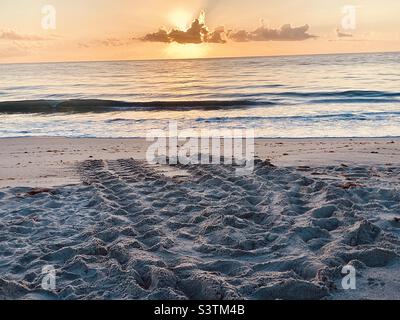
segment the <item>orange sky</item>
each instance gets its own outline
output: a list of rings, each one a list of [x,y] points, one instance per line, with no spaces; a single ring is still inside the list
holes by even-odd
[[[243,0],[149,0],[144,2],[135,0],[1,0],[0,21],[0,63],[19,62],[146,59],[274,55],[350,52],[400,51],[400,2],[396,0],[344,0]],[[205,27],[208,33],[201,36],[200,43],[193,43],[191,31],[187,32],[193,20],[199,17],[202,10],[206,13]],[[156,34],[151,39],[160,39],[158,30],[162,27],[168,38],[162,42],[151,42],[139,40],[149,34]],[[211,36],[216,29],[225,31],[216,35],[216,39],[223,39],[223,43],[213,43]],[[182,38],[189,42],[184,44],[176,43]],[[281,28],[284,24],[291,24],[291,27]],[[343,9],[347,5],[352,5],[351,9]],[[310,28],[298,29],[306,24]],[[55,21],[55,30],[51,23]],[[45,5],[53,5],[46,9]],[[55,14],[50,10],[55,8]]]

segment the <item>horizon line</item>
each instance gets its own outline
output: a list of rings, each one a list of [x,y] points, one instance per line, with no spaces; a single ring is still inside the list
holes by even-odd
[[[212,60],[235,59],[241,59],[264,58],[294,57],[315,56],[344,55],[374,54],[393,54],[400,53],[400,49],[395,51],[381,51],[359,52],[351,52],[329,53],[320,53],[298,54],[287,54],[265,55],[243,56],[234,56],[212,57],[188,58],[160,58],[138,59],[114,59],[106,60],[76,60],[54,61],[27,62],[1,62],[0,60],[0,65],[13,65],[36,64],[52,64],[75,63],[94,63],[117,62],[131,62],[164,61],[182,61],[205,60]]]

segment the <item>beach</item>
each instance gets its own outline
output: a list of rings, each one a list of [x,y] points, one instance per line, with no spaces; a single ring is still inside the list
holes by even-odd
[[[57,300],[111,299],[144,300],[209,299],[213,300],[370,299],[400,299],[400,195],[399,191],[400,157],[400,131],[399,52],[264,57],[247,57],[214,59],[101,61],[18,64],[0,64],[0,222],[0,299]]]
[[[348,3],[341,1],[174,1],[85,1],[77,6],[75,1],[2,1],[0,27],[0,301],[89,301],[122,301],[135,315],[145,314],[147,318],[233,317],[252,318],[259,314],[270,315],[272,310],[300,312],[304,306],[308,318],[314,310],[304,301],[288,307],[279,301],[296,300],[329,303],[322,316],[333,311],[348,314],[342,306],[333,307],[331,301],[400,300],[400,65],[399,0]],[[104,314],[98,302],[94,309]]]
[[[80,183],[80,177],[75,167],[77,163],[87,160],[115,160],[132,158],[143,161],[146,159],[146,151],[153,141],[147,141],[143,138],[122,139],[90,138],[35,137],[33,138],[6,138],[0,139],[0,188],[18,186],[41,187],[49,187],[76,183]],[[386,165],[400,166],[400,138],[327,138],[293,139],[268,139],[256,138],[255,143],[255,156],[261,160],[269,159],[274,165],[288,167],[309,166],[316,167],[323,166],[358,165],[375,166]]]
[[[0,299],[304,299],[400,299],[400,281],[398,274],[400,263],[400,200],[399,185],[400,163],[400,138],[322,138],[294,139],[255,139],[255,169],[246,176],[237,176],[232,165],[157,165],[146,162],[146,151],[151,143],[142,138],[124,139],[23,137],[0,139]],[[42,289],[43,269],[47,265],[56,269],[56,288],[50,291]],[[344,290],[342,281],[345,276],[342,272],[345,265],[356,270],[356,289]]]

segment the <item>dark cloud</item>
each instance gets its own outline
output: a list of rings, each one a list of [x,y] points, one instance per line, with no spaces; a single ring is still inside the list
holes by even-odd
[[[226,39],[225,30],[223,26],[222,26],[218,28],[213,32],[208,34],[207,41],[207,42],[212,43],[226,43]]]
[[[203,21],[204,19],[204,13],[199,18],[194,20],[191,25],[188,29],[184,31],[175,29],[168,31],[164,29],[159,29],[159,31],[145,35],[141,40],[145,41],[154,42],[162,42],[167,43],[176,42],[182,44],[198,44],[207,42],[210,43],[225,43],[226,41],[224,38],[225,31],[223,27],[220,27],[211,33]]]
[[[262,26],[251,32],[245,30],[233,31],[228,32],[228,38],[232,40],[237,42],[256,41],[299,41],[306,40],[311,38],[315,38],[317,37],[308,33],[309,27],[308,25],[297,27],[293,27],[289,24],[285,24],[279,29],[272,29]]]
[[[197,20],[194,20],[191,26],[187,31],[173,30],[168,35],[171,41],[171,42],[175,42],[183,44],[188,43],[192,43],[197,44],[201,43],[206,39],[208,35],[208,31],[206,27],[203,23],[200,23],[199,19],[195,19]]]
[[[10,31],[0,31],[0,40],[22,41],[40,41],[49,40],[46,38],[34,35],[23,35],[16,32],[12,30],[8,30]]]
[[[186,31],[174,29],[168,31],[164,29],[160,29],[154,33],[150,33],[141,38],[142,41],[170,43],[175,42],[183,44],[218,43],[226,43],[228,39],[237,42],[260,41],[300,41],[315,38],[317,37],[308,33],[309,27],[308,25],[297,27],[293,27],[289,24],[284,25],[279,29],[274,29],[266,28],[264,25],[253,31],[241,30],[236,31],[230,30],[226,32],[224,27],[220,27],[211,32],[209,30],[205,23],[205,14],[203,12],[198,19],[194,20],[189,28]]]
[[[145,41],[154,42],[163,42],[167,43],[171,42],[171,39],[167,31],[163,29],[159,29],[159,31],[155,33],[151,33],[144,36],[141,40]]]
[[[352,37],[354,36],[352,34],[344,33],[343,31],[342,33],[338,27],[336,30],[336,33],[337,37],[341,38]]]
[[[245,30],[234,31],[230,30],[229,32],[228,30],[228,38],[233,41],[240,42],[244,42],[251,41],[251,34]]]

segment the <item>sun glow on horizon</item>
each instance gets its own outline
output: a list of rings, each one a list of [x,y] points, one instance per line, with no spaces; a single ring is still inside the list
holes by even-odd
[[[166,55],[171,58],[182,59],[191,59],[202,58],[206,57],[209,52],[209,48],[208,44],[202,43],[204,44],[188,44],[170,43],[166,49],[165,50]]]

